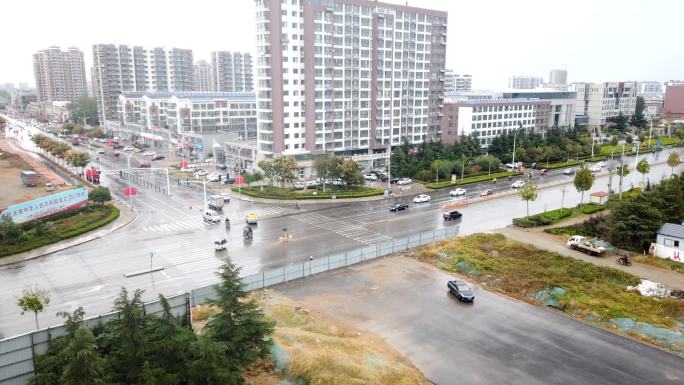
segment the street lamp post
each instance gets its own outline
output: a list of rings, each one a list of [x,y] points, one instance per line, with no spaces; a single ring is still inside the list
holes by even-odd
[[[203,186],[204,204],[204,209],[206,210],[208,207],[207,197],[206,188],[206,178],[204,175],[202,178]]]
[[[513,154],[512,152],[512,163],[515,167],[515,156],[517,132],[519,131],[515,130],[514,133]]]
[[[127,162],[128,172],[127,170],[128,178],[128,188],[131,210],[132,212],[133,210],[133,196],[131,186],[131,169],[130,160],[133,154],[134,153],[131,153],[127,155]]]

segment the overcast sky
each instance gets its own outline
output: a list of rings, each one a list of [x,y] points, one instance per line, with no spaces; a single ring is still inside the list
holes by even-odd
[[[549,69],[567,67],[569,81],[603,81],[684,79],[684,50],[682,20],[684,0],[587,0],[553,1],[545,0],[411,0],[409,5],[448,11],[447,67],[459,73],[473,74],[473,88],[504,88],[510,75],[533,75],[548,78]],[[79,47],[84,51],[88,74],[92,59],[92,43],[111,43],[150,46],[173,46],[193,49],[195,60],[209,59],[209,52],[216,50],[234,50],[254,52],[255,32],[254,2],[250,0],[225,0],[217,1],[195,0],[120,0],[104,2],[88,0],[23,0],[3,2],[0,18],[3,34],[0,44],[0,82],[26,82],[33,85],[32,53],[52,45]],[[405,1],[389,0],[386,2],[404,4]]]

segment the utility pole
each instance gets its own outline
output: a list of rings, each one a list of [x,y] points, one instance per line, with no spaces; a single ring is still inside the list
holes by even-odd
[[[566,190],[566,186],[568,186],[564,184],[562,187],[561,191],[562,191],[561,209],[561,213],[563,210],[564,202],[564,198]]]
[[[512,163],[515,167],[515,151],[516,147],[517,129],[514,133],[513,154],[512,152]]]
[[[650,123],[649,138],[648,143],[650,149],[651,146],[652,131],[653,127],[653,122],[651,119]]]
[[[613,160],[613,155],[614,153],[612,148],[611,150],[611,155],[610,164],[608,168],[609,173],[608,188],[608,193],[609,199],[612,194],[612,184],[613,172],[614,164]]]
[[[641,143],[640,141],[639,144],[637,146],[636,156],[634,166],[632,181],[632,187],[634,187],[635,179],[635,178],[637,171],[636,169],[639,161],[639,151]]]
[[[389,143],[387,151],[388,151],[387,170],[387,186],[388,194],[391,190],[391,143]]]
[[[625,146],[623,143],[622,155],[621,153],[620,162],[619,177],[620,175],[619,182],[619,199],[621,200],[622,197],[623,183],[624,165],[623,167],[624,155]]]

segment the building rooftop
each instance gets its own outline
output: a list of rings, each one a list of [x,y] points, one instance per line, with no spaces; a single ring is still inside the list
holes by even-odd
[[[665,223],[658,232],[658,234],[663,235],[670,236],[678,238],[684,238],[684,225],[678,224],[669,223]]]
[[[548,103],[549,102],[538,98],[484,98],[480,99],[447,99],[446,102],[456,103],[466,105],[489,105],[510,104],[533,103],[544,102]]]
[[[152,99],[168,99],[174,97],[181,99],[187,99],[199,101],[227,100],[240,101],[256,101],[255,93],[251,92],[200,92],[155,92],[139,91],[137,92],[124,92],[121,95],[127,98],[139,98],[146,97]]]

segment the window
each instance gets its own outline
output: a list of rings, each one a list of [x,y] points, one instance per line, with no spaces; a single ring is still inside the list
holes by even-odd
[[[670,238],[665,238],[664,241],[664,245],[670,247],[679,247],[679,240],[669,239]]]

